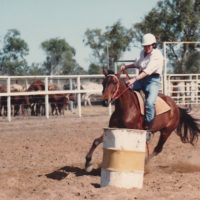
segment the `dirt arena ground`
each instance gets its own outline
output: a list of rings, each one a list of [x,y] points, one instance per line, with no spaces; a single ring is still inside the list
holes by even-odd
[[[109,186],[100,188],[100,170],[99,166],[102,158],[102,146],[98,147],[93,158],[96,168],[93,172],[87,174],[84,170],[85,156],[93,140],[103,132],[103,128],[107,127],[109,118],[107,108],[95,106],[95,107],[83,109],[83,117],[79,118],[77,114],[69,113],[64,116],[58,117],[52,117],[48,120],[42,117],[32,118],[16,118],[10,123],[4,119],[0,119],[0,200],[80,200],[84,199],[91,200],[145,200],[149,199],[154,200],[200,200],[200,141],[194,146],[181,143],[179,138],[174,132],[170,137],[167,142],[162,153],[153,159],[145,168],[144,185],[142,189],[122,189]],[[157,140],[158,133],[154,135],[150,145],[151,150]],[[200,117],[198,110],[196,110],[192,113]]]

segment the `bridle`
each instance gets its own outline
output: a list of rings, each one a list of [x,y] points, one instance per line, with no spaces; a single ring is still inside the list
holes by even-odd
[[[108,74],[107,77],[111,77],[115,79],[117,82],[117,87],[114,93],[111,98],[111,101],[113,101],[117,99],[116,97],[119,96],[117,94],[119,90],[119,83],[120,85],[118,77],[114,74]]]
[[[116,81],[117,79],[117,86],[116,90],[112,96],[111,99],[112,99],[111,102],[114,102],[116,100],[129,89],[131,88],[127,87],[126,86],[126,90],[125,88],[122,92],[119,93],[119,84],[120,86],[119,78],[118,78],[120,75],[122,71],[120,71],[116,74],[118,75],[112,74],[108,74],[107,76],[113,77]],[[127,79],[131,79],[130,78],[126,70],[123,70],[123,71],[126,75]]]

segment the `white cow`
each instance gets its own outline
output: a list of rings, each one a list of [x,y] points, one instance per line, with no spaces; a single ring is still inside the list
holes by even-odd
[[[97,84],[99,83],[86,81],[81,84],[81,89],[86,90],[88,91],[85,93],[83,93],[82,98],[82,100],[85,106],[89,105],[89,106],[93,105],[91,103],[91,98],[94,96],[98,96],[102,94],[102,88],[103,90],[102,84]]]
[[[15,83],[16,84],[11,84],[10,89],[10,91],[15,92],[16,91],[17,92],[21,92],[25,91],[25,87],[22,85]]]

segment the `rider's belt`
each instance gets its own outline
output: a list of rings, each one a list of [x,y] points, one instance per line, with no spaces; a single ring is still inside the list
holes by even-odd
[[[160,78],[160,74],[156,73],[154,73],[149,76],[155,78]]]

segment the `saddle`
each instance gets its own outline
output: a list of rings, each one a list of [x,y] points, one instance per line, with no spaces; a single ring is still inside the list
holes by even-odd
[[[155,107],[155,114],[158,115],[166,112],[170,110],[171,109],[169,105],[160,97],[158,96],[156,100]],[[137,96],[139,103],[142,116],[143,114],[144,116],[144,95],[137,91],[133,91]]]

